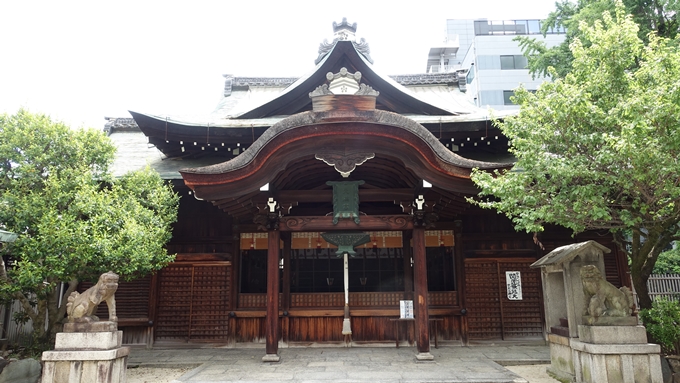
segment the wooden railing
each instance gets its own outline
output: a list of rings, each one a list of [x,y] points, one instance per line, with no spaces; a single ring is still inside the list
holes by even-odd
[[[291,293],[291,308],[342,308],[344,305],[344,293]],[[400,299],[403,299],[403,292],[355,292],[349,294],[350,302],[350,307],[354,308],[363,307],[398,307]],[[457,296],[457,292],[453,291],[447,291],[445,292],[429,292],[428,296],[430,306],[454,306],[458,304]],[[238,307],[241,309],[266,308],[266,294],[239,294],[238,301]]]

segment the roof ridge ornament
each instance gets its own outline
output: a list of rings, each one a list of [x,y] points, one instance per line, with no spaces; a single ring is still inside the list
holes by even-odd
[[[359,83],[362,76],[360,72],[351,73],[343,66],[338,73],[327,72],[326,79],[331,83],[318,86],[314,91],[309,93],[309,97],[312,98],[324,95],[351,95],[378,96],[380,93],[368,85]]]
[[[355,36],[357,28],[357,23],[349,24],[346,17],[343,17],[342,22],[340,23],[333,22],[333,28],[335,40],[342,41],[355,41]]]
[[[370,50],[369,45],[366,40],[366,39],[362,37],[359,42],[353,41],[353,44],[356,50],[362,55],[372,64],[374,64],[373,60],[370,56]]]
[[[318,51],[318,56],[315,61],[317,65],[332,49],[338,41],[351,41],[356,50],[372,64],[374,63],[370,55],[370,50],[365,38],[361,38],[359,42],[357,42],[356,37],[357,23],[352,23],[351,25],[347,22],[347,18],[343,18],[342,22],[340,23],[333,22],[333,28],[334,34],[333,41],[329,43],[327,38],[320,44]]]
[[[359,86],[361,77],[361,73],[358,71],[354,73],[351,73],[343,66],[338,73],[327,72],[326,78],[329,82],[329,90],[332,94],[339,95],[337,94],[349,95],[354,94],[359,91],[360,87]]]

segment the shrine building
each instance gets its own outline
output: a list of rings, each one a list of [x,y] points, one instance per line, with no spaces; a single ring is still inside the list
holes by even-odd
[[[466,344],[479,340],[544,339],[540,272],[528,266],[558,246],[593,238],[613,251],[605,256],[608,279],[616,285],[629,284],[624,254],[618,250],[609,235],[592,232],[573,237],[568,229],[551,227],[539,236],[514,231],[512,222],[504,216],[469,203],[479,191],[470,179],[471,169],[509,169],[512,165],[508,139],[494,126],[487,112],[464,100],[466,71],[390,76],[375,72],[367,41],[355,39],[357,24],[333,23],[334,40],[320,45],[318,56],[310,51],[310,74],[300,78],[262,78],[225,76],[224,96],[215,112],[201,120],[185,120],[130,111],[132,118],[109,119],[106,129],[119,150],[113,169],[120,174],[149,164],[181,194],[178,218],[167,251],[177,254],[175,261],[152,276],[121,284],[116,296],[125,344],[153,346],[183,343],[226,345],[262,344],[264,360],[278,360],[278,347],[318,345],[365,346],[414,346],[418,357],[428,360],[431,345]]]

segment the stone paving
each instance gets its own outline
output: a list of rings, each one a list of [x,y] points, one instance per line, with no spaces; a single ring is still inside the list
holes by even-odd
[[[283,348],[279,348],[280,363],[263,363],[264,349],[247,348],[243,349],[231,348],[152,350],[132,349],[127,366],[162,367],[197,366],[174,382],[200,383],[205,382],[345,382],[359,383],[408,382],[491,383],[528,383],[525,379],[506,369],[501,365],[549,363],[550,354],[547,346],[514,346],[496,345],[492,346],[446,346],[430,350],[435,360],[426,362],[416,361],[415,356],[417,352],[415,348]]]

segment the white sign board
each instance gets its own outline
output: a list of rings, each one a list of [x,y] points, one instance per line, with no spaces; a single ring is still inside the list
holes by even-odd
[[[400,318],[403,319],[412,319],[414,318],[413,309],[413,301],[411,300],[401,300],[400,303]]]
[[[520,271],[506,271],[507,296],[509,300],[522,300],[522,296],[521,277]]]

